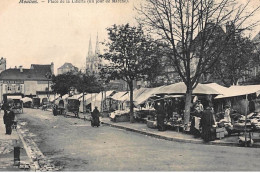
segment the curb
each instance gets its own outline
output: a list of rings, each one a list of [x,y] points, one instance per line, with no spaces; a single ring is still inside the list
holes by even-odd
[[[31,171],[39,172],[54,171],[59,171],[59,168],[57,168],[53,165],[49,163],[48,159],[47,159],[38,147],[36,143],[29,137],[28,137],[23,133],[22,132],[21,126],[22,125],[18,124],[18,129],[17,131],[20,138],[26,151],[28,158],[29,156],[30,161]],[[33,168],[35,169],[32,169]]]
[[[141,134],[153,137],[160,139],[162,139],[170,141],[180,142],[193,143],[198,144],[202,144],[205,142],[192,140],[177,138],[173,138],[160,135],[151,133],[138,130],[126,127],[121,126],[108,123],[104,122],[101,122],[102,124],[109,125],[109,126],[118,128],[123,129],[129,131],[135,132]]]
[[[20,128],[17,128],[17,133],[19,136],[19,137],[23,144],[23,146],[26,152],[29,159],[30,159],[30,165],[32,170],[32,165],[35,169],[34,168],[35,173],[37,171],[39,171],[39,166],[38,162],[34,161],[33,160],[31,156],[30,151],[27,144],[24,139],[21,133],[20,132]]]
[[[206,142],[197,140],[187,139],[178,138],[162,136],[163,135],[154,134],[152,133],[139,130],[126,127],[125,127],[118,125],[112,124],[105,122],[101,122],[102,124],[109,125],[109,126],[117,128],[127,130],[125,131],[130,131],[149,136],[160,139],[164,139],[165,140],[177,142],[184,143],[200,144],[209,145],[225,146],[236,147],[241,147],[238,143],[224,142],[218,142],[214,141]],[[249,148],[260,148],[260,145],[253,145],[253,146]]]

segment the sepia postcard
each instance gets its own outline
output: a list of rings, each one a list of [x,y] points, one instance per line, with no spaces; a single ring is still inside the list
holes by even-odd
[[[0,0],[0,171],[6,172],[27,171],[60,171],[65,172],[114,171],[149,171],[260,171],[260,20],[260,0]]]

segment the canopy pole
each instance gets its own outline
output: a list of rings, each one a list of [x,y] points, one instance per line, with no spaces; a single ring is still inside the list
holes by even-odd
[[[246,95],[246,102],[245,115],[245,147],[247,147],[247,126],[246,128],[247,120],[247,114],[248,100],[248,95]]]

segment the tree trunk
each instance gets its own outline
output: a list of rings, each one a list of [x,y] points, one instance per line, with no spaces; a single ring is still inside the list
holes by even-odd
[[[189,123],[190,119],[190,109],[191,105],[192,93],[192,89],[189,89],[191,88],[187,86],[187,89],[185,99],[185,103],[184,118],[184,124],[186,127]]]
[[[133,110],[134,112],[133,107],[134,109],[133,100],[133,81],[131,81],[127,84],[129,85],[130,95],[130,123],[133,123],[134,121],[134,113]]]

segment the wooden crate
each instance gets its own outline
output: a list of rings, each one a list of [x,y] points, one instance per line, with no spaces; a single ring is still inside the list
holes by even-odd
[[[225,134],[225,128],[216,128],[216,137],[217,139],[221,139],[224,138]]]

